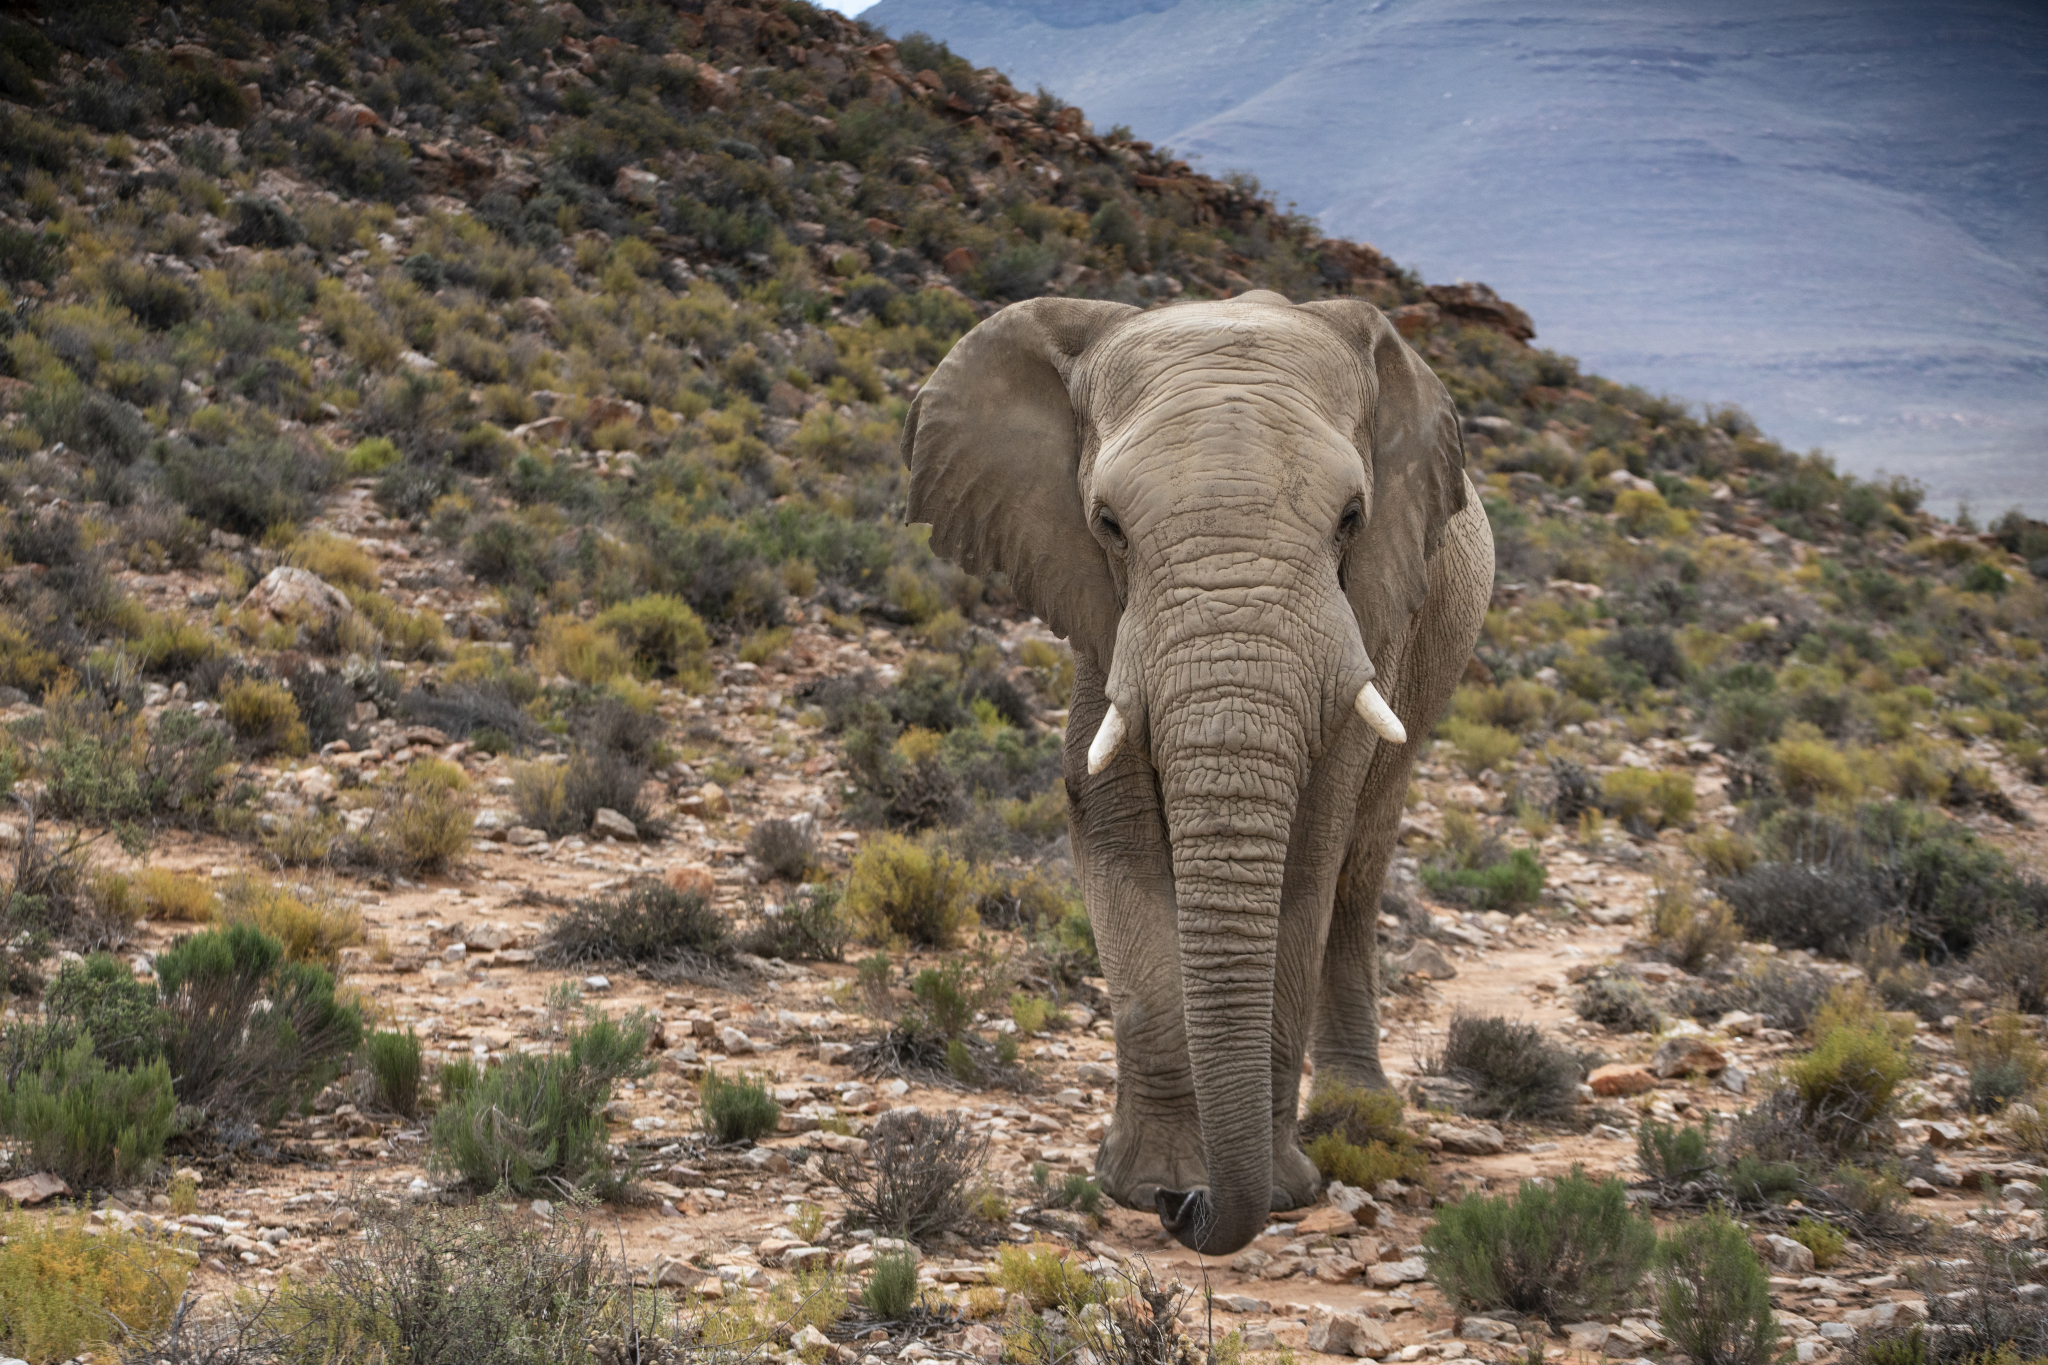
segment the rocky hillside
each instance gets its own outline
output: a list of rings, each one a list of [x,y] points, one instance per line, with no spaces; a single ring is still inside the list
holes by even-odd
[[[1667,1229],[1726,1201],[1781,1271],[1814,1271],[1813,1240],[1857,1273],[1770,1282],[1804,1360],[1927,1310],[1923,1240],[1951,1221],[2031,1237],[2040,1155],[2048,930],[2037,843],[2048,714],[2048,527],[2015,515],[1986,530],[1933,518],[1910,482],[1863,483],[1780,447],[1733,410],[1700,411],[1583,373],[1482,284],[1428,285],[1388,260],[922,40],[901,42],[802,4],[124,7],[0,18],[0,270],[5,276],[0,778],[10,790],[0,1120],[15,1200],[91,1195],[97,1213],[8,1224],[0,1309],[38,1237],[134,1249],[171,1287],[124,1310],[151,1358],[196,1359],[155,1329],[188,1283],[218,1323],[231,1285],[277,1284],[292,1322],[475,1334],[402,1298],[384,1248],[434,1246],[446,1271],[502,1286],[508,1247],[582,1287],[558,1300],[458,1296],[510,1340],[543,1321],[574,1335],[532,1358],[624,1361],[635,1277],[687,1305],[661,1349],[743,1344],[844,1361],[958,1353],[1049,1362],[1087,1343],[1089,1296],[1235,1351],[1506,1358],[1550,1338],[1541,1313],[1474,1298],[1426,1245],[1455,1198],[1586,1165],[1627,1173]],[[1450,385],[1500,551],[1494,606],[1468,678],[1417,777],[1385,913],[1390,1064],[1409,1103],[1326,1095],[1307,1120],[1335,1202],[1282,1219],[1225,1273],[1162,1247],[1150,1215],[1104,1209],[1088,1174],[1115,1097],[1116,1036],[1066,856],[1057,751],[1073,663],[1004,588],[938,563],[903,515],[895,435],[914,387],[968,326],[1008,301],[1051,293],[1162,303],[1258,288],[1378,302]],[[1641,1353],[1680,1339],[1630,1281],[1551,1348]],[[1849,1124],[1797,1108],[1789,1076],[1835,1076],[1849,1047],[1891,1082]],[[1677,1168],[1631,1138],[1740,1109],[1764,1119]],[[101,1318],[29,1329],[3,1309],[0,1347],[56,1361],[106,1339]],[[1145,1257],[1169,1280],[1216,1276],[1215,1311],[1103,1289]],[[952,1174],[912,1219],[875,1171],[898,1159]],[[59,1295],[136,1293],[141,1279],[79,1269]],[[582,1199],[610,1199],[617,1244],[593,1251]],[[903,1301],[887,1289],[904,1233],[923,1246]],[[2011,1197],[1966,1215],[1968,1186],[1988,1175]]]
[[[2041,183],[2048,22],[2023,0],[1958,5],[1783,3],[1502,6],[1453,0],[1351,6],[1289,0],[1249,7],[1227,0],[1081,5],[1062,0],[882,0],[861,16],[892,34],[923,32],[1085,105],[1101,124],[1124,123],[1216,172],[1245,169],[1335,233],[1364,237],[1430,277],[1487,279],[1542,320],[1546,343],[1609,375],[1697,400],[1738,403],[1795,448],[1825,447],[1856,472],[1900,472],[1928,484],[1931,505],[2048,515],[2039,452],[2048,423],[2038,386],[2048,244],[2028,187]]]

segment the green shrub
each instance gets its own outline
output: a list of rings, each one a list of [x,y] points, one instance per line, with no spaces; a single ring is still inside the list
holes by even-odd
[[[418,1116],[422,1072],[422,1049],[417,1035],[409,1026],[404,1033],[383,1031],[373,1032],[367,1040],[366,1055],[369,1069],[375,1081],[379,1100],[389,1109],[409,1119]]]
[[[1878,1138],[1880,1124],[1891,1114],[1899,1085],[1912,1073],[1912,1062],[1883,1023],[1862,1027],[1844,1024],[1827,1030],[1813,1051],[1786,1064],[1783,1075],[1799,1098],[1802,1120],[1814,1139],[1830,1153],[1846,1156],[1859,1151]]]
[[[1439,731],[1452,747],[1456,763],[1470,776],[1476,778],[1488,770],[1506,768],[1521,748],[1522,740],[1511,731],[1496,726],[1468,721],[1454,715],[1442,723]]]
[[[970,867],[941,850],[924,847],[900,835],[879,834],[866,840],[850,872],[844,906],[854,925],[869,941],[880,944],[901,941],[920,947],[953,947],[961,932],[977,923],[972,905],[976,880]]]
[[[366,437],[350,449],[345,459],[346,472],[353,477],[378,474],[402,460],[402,454],[394,443],[386,437]]]
[[[276,440],[239,440],[221,445],[198,446],[174,442],[164,461],[166,486],[194,517],[207,525],[245,536],[261,535],[271,527],[301,523],[313,513],[315,497],[333,485],[333,466],[328,456]]]
[[[72,1046],[46,1056],[39,1067],[20,1075],[0,1093],[0,1128],[25,1146],[37,1169],[52,1171],[80,1190],[132,1184],[150,1174],[171,1132],[175,1101],[170,1070],[160,1056],[135,1068],[111,1068],[95,1053],[91,1035],[81,1035]]]
[[[1391,1092],[1320,1079],[1312,1090],[1298,1129],[1309,1158],[1326,1178],[1369,1189],[1386,1179],[1421,1180],[1426,1174],[1428,1160],[1403,1122],[1403,1103]]]
[[[1601,783],[1603,810],[1633,830],[1646,830],[1686,824],[1692,818],[1695,802],[1694,784],[1690,774],[1634,768],[1622,768],[1606,774]]]
[[[1442,1051],[1425,1063],[1425,1070],[1472,1086],[1472,1095],[1459,1107],[1474,1117],[1523,1120],[1555,1118],[1575,1108],[1582,1069],[1576,1055],[1547,1040],[1536,1025],[1510,1022],[1499,1016],[1479,1016],[1458,1012],[1450,1021]]]
[[[292,693],[284,684],[251,677],[243,677],[221,686],[218,696],[224,717],[235,734],[248,744],[252,753],[259,755],[277,751],[301,756],[307,749],[308,737]]]
[[[1657,1241],[1655,1259],[1656,1295],[1662,1329],[1675,1347],[1700,1365],[1776,1365],[1781,1357],[1778,1326],[1771,1309],[1769,1279],[1742,1228],[1718,1210],[1685,1224]]]
[[[50,1024],[63,1026],[92,1039],[95,1054],[112,1067],[140,1066],[162,1057],[166,1021],[153,984],[137,980],[129,964],[111,954],[97,953],[63,965],[44,993],[44,1017]]]
[[[841,893],[835,886],[805,886],[788,895],[774,915],[763,914],[741,942],[745,950],[765,958],[779,958],[787,962],[804,961],[840,962],[851,933],[839,912]]]
[[[443,785],[409,785],[380,814],[372,828],[377,861],[413,876],[441,871],[468,851],[475,819],[460,796]]]
[[[540,948],[543,961],[556,966],[574,966],[597,961],[658,965],[718,960],[730,955],[729,923],[702,893],[681,891],[659,879],[639,877],[620,890],[579,902],[551,922]]]
[[[1509,910],[1538,903],[1547,874],[1534,852],[1521,848],[1510,852],[1498,837],[1482,828],[1474,818],[1455,809],[1444,816],[1444,831],[1437,853],[1422,865],[1421,874],[1425,886],[1439,896],[1481,909]]]
[[[190,1254],[170,1242],[90,1224],[84,1213],[47,1215],[18,1212],[0,1218],[0,1350],[37,1362],[66,1361],[104,1346],[124,1327],[131,1334],[147,1334],[166,1327],[179,1305],[191,1272]]]
[[[1584,978],[1573,998],[1573,1007],[1579,1017],[1618,1032],[1655,1032],[1662,1024],[1662,1015],[1641,982],[1632,977],[1602,974]]]
[[[54,703],[50,708],[50,741],[40,755],[46,781],[45,796],[53,813],[100,827],[165,820],[202,825],[216,813],[215,801],[222,785],[221,770],[233,756],[234,740],[226,728],[183,709],[167,709],[152,722],[105,714],[88,718],[65,714],[67,707]]]
[[[993,1280],[997,1286],[1022,1299],[1034,1313],[1054,1309],[1074,1311],[1103,1299],[1104,1284],[1085,1269],[1083,1263],[1065,1248],[1043,1241],[1020,1247],[1006,1246],[999,1249]]]
[[[651,594],[606,608],[595,617],[595,626],[616,636],[639,666],[660,675],[703,678],[710,637],[697,613],[680,598],[666,594]]]
[[[1471,1195],[1439,1209],[1437,1223],[1424,1233],[1425,1260],[1432,1280],[1457,1305],[1480,1311],[1502,1310],[1539,1316],[1554,1326],[1600,1315],[1625,1305],[1648,1269],[1657,1241],[1652,1223],[1629,1208],[1621,1180],[1593,1181],[1576,1165],[1568,1175],[1545,1182],[1525,1181],[1514,1195]]]
[[[1694,1179],[1713,1168],[1714,1160],[1711,1145],[1711,1117],[1709,1113],[1697,1127],[1689,1125],[1674,1127],[1652,1117],[1645,1117],[1637,1129],[1636,1141],[1639,1165],[1651,1179],[1674,1183]]]
[[[908,1250],[897,1252],[885,1252],[875,1256],[870,1277],[861,1294],[862,1304],[873,1318],[887,1322],[902,1321],[910,1316],[919,1299],[916,1254]]]
[[[1847,1244],[1846,1234],[1827,1222],[1809,1217],[1797,1220],[1787,1232],[1787,1236],[1808,1248],[1813,1254],[1816,1266],[1824,1271],[1841,1259]]]
[[[765,1083],[744,1075],[735,1080],[726,1080],[718,1076],[715,1070],[708,1067],[700,1085],[701,1118],[706,1131],[719,1143],[730,1144],[755,1141],[776,1129],[782,1112]]]
[[[165,1046],[180,1103],[197,1109],[214,1121],[274,1122],[288,1110],[311,1100],[361,1043],[363,1024],[357,1009],[336,999],[334,977],[316,964],[286,961],[281,943],[246,923],[191,934],[160,954],[155,962],[160,992],[171,1019]]]
[[[432,1165],[480,1191],[504,1187],[523,1198],[546,1192],[583,1191],[607,1198],[620,1188],[624,1180],[611,1161],[602,1110],[618,1081],[647,1075],[648,1022],[637,1014],[622,1024],[592,1013],[581,1028],[570,1030],[563,1050],[546,1054],[515,1054],[486,1069],[446,1099],[430,1130]]]

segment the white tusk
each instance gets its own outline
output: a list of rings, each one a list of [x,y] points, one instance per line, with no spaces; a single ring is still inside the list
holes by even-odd
[[[1368,682],[1361,688],[1355,703],[1357,712],[1380,737],[1394,744],[1406,744],[1407,733],[1403,724],[1372,682]]]
[[[1090,746],[1088,753],[1087,770],[1091,776],[1099,774],[1108,764],[1118,748],[1124,736],[1125,722],[1115,704],[1111,703]]]

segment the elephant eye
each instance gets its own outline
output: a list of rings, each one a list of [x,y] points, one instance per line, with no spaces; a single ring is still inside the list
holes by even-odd
[[[1125,544],[1124,532],[1118,521],[1109,512],[1104,511],[1097,514],[1097,524],[1102,533],[1120,548]]]
[[[1354,503],[1346,508],[1340,519],[1338,530],[1340,538],[1348,538],[1357,533],[1362,528],[1362,512],[1358,504]]]

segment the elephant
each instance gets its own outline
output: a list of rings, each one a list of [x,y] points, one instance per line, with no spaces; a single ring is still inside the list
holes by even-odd
[[[931,548],[973,574],[1003,573],[1020,603],[1071,643],[1076,673],[1062,758],[1073,859],[1107,981],[1118,1061],[1115,1111],[1096,1158],[1101,1189],[1126,1207],[1155,1210],[1166,1231],[1201,1254],[1230,1254],[1260,1234],[1271,1212],[1315,1201],[1322,1180],[1297,1141],[1298,1090],[1310,1046],[1316,1077],[1381,1088],[1377,931],[1382,887],[1415,758],[1471,661],[1494,579],[1492,532],[1465,471],[1459,420],[1446,388],[1376,307],[1356,299],[1295,304],[1275,292],[1255,292],[1146,310],[1115,302],[1044,298],[1008,305],[962,336],[913,399],[902,439],[911,523],[929,523]]]

